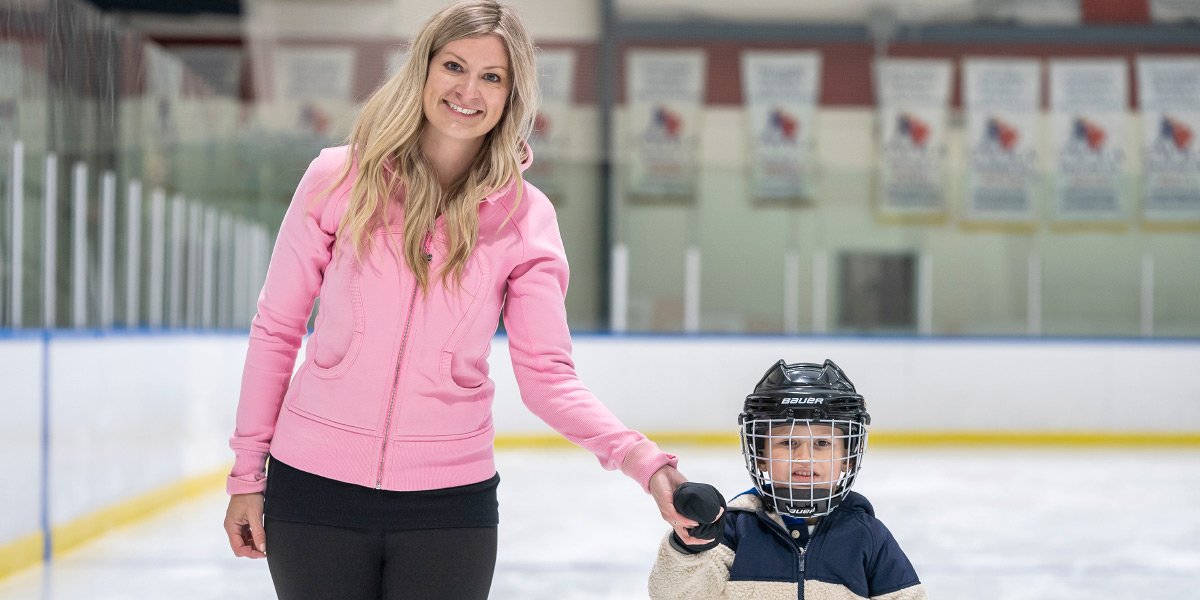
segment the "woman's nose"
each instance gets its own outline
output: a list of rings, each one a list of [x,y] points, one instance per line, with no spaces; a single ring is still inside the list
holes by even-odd
[[[478,91],[478,83],[475,77],[468,77],[459,83],[458,90],[461,96],[467,99],[471,99],[475,97]]]

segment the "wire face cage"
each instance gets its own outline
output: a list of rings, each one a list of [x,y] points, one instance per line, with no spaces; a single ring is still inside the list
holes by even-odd
[[[782,514],[803,518],[820,517],[831,513],[849,492],[860,468],[867,441],[867,425],[859,421],[829,419],[763,418],[748,418],[743,421],[740,433],[742,449],[748,471],[765,502]]]

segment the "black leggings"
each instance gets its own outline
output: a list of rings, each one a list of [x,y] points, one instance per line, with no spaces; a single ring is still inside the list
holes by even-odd
[[[497,527],[383,531],[368,529],[355,529],[282,521],[268,517],[264,520],[268,543],[268,565],[278,598],[282,600],[357,600],[484,599],[488,597],[497,555]]]

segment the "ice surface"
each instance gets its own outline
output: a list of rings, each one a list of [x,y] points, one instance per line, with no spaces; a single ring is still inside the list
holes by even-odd
[[[870,448],[856,489],[868,497],[914,563],[932,598],[946,599],[1062,599],[1200,598],[1200,451],[1155,449],[904,449],[879,446]],[[645,599],[645,582],[658,542],[667,529],[651,500],[626,477],[602,471],[594,458],[578,450],[499,451],[501,519],[500,550],[492,598],[522,600]],[[260,599],[274,596],[265,562],[233,558],[220,528],[226,497],[216,491],[143,522],[114,532],[60,559],[50,568],[28,570],[0,583],[0,599]],[[712,482],[729,496],[750,486],[736,447],[670,447],[681,458],[681,469],[692,479]]]

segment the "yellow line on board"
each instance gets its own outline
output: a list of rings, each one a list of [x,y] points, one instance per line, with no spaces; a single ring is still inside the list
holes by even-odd
[[[870,434],[870,444],[888,446],[1007,446],[1112,447],[1200,447],[1200,432],[1109,431],[917,431],[913,432],[883,432]]]
[[[942,446],[1122,447],[1200,447],[1200,432],[1108,431],[881,431],[870,433],[870,445],[875,446],[935,447]],[[647,437],[662,445],[738,446],[738,433],[705,432],[647,432]],[[575,448],[573,444],[556,434],[532,434],[528,435],[498,435],[494,443],[498,449]]]
[[[116,503],[110,506],[84,515],[52,528],[52,551],[55,556],[68,552],[114,528],[139,522],[179,503],[222,488],[228,473],[228,466],[218,470],[181,480],[133,498]]]
[[[43,551],[43,534],[40,532],[22,537],[0,546],[0,580],[16,572],[35,565],[41,562]]]
[[[57,556],[70,551],[118,527],[132,524],[146,519],[184,501],[222,488],[228,472],[228,466],[221,469],[182,480],[86,514],[52,528],[52,554]],[[0,546],[0,580],[21,570],[41,563],[43,556],[43,534],[38,532]]]

